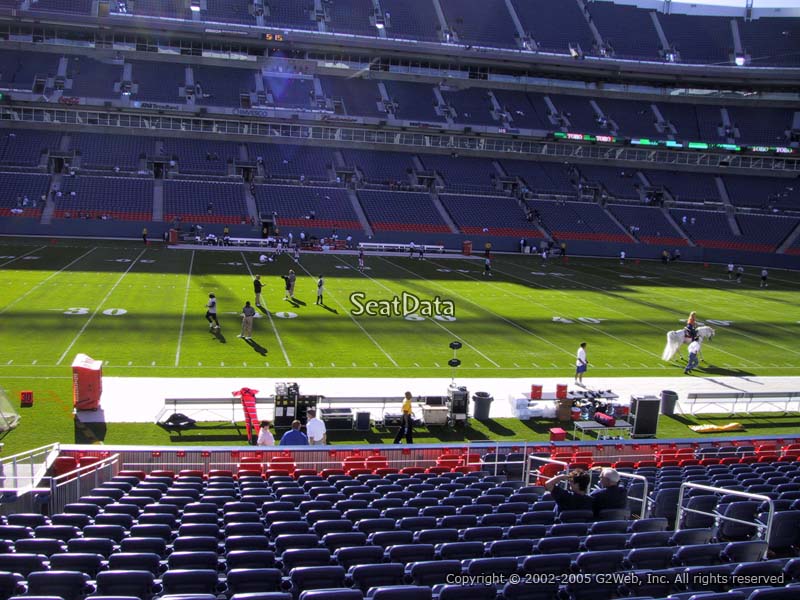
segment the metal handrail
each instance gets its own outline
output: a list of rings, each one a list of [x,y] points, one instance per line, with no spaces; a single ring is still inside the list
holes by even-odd
[[[33,488],[44,475],[48,466],[48,458],[54,452],[58,452],[62,446],[57,442],[48,445],[19,453],[0,459],[0,479],[2,483],[0,487],[21,491],[25,488]],[[20,469],[26,467],[30,470],[30,474],[17,475]],[[7,467],[11,467],[13,474],[9,474]],[[33,468],[38,464],[38,469]]]
[[[541,457],[533,455],[528,455],[528,461],[529,467],[526,474],[525,481],[526,486],[530,485],[530,475],[535,472],[538,477],[540,472],[538,469],[534,471],[530,463],[532,461],[536,461],[544,463],[558,464],[568,468],[563,470],[568,470],[569,464],[563,461],[556,460],[548,457]]]
[[[763,538],[768,546],[775,510],[773,500],[768,496],[693,483],[687,482],[681,484],[678,500],[678,510],[674,529],[679,532],[683,513],[687,512],[714,517],[716,521],[727,521],[755,527],[759,535],[763,533]],[[745,521],[723,515],[717,511],[709,512],[692,509],[682,506],[686,488],[697,489],[719,494],[732,495],[768,503],[769,510],[766,524],[758,521],[754,522]]]
[[[640,516],[641,519],[647,518],[649,510],[649,483],[646,477],[636,474],[617,471],[617,472],[621,478],[623,477],[636,480],[641,480],[644,484],[642,498],[631,497],[630,495],[626,496],[630,499],[637,500],[642,502],[642,508]]]

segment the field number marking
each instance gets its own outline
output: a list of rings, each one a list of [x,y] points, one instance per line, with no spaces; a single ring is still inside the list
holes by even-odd
[[[284,319],[293,319],[298,317],[297,313],[282,311],[280,312],[274,313],[276,317]]]
[[[578,317],[576,320],[581,323],[588,324],[599,324],[606,320],[589,317]],[[558,316],[552,318],[553,323],[554,322],[566,324],[572,324],[576,321]]]
[[[62,312],[66,315],[83,315],[88,314],[90,309],[85,307],[71,307]],[[126,314],[128,311],[122,308],[108,308],[110,309],[102,310],[102,314],[109,316],[118,316]]]
[[[731,326],[733,322],[731,321],[725,320],[707,319],[706,322],[711,324],[720,326],[725,327],[729,327]]]

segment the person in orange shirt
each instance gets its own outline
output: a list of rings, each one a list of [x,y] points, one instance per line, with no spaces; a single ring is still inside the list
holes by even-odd
[[[692,311],[688,317],[685,329],[685,336],[693,340],[697,339],[697,331],[696,312]]]

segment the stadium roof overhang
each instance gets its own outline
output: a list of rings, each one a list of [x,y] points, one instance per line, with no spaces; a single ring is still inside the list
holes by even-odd
[[[562,79],[662,86],[725,89],[744,91],[800,91],[800,68],[759,67],[710,64],[694,64],[628,60],[588,56],[576,59],[568,55],[519,49],[506,49],[339,34],[168,19],[114,15],[107,17],[82,17],[67,15],[13,16],[7,11],[0,11],[0,24],[47,30],[61,29],[74,35],[106,37],[116,34],[156,40],[179,39],[188,42],[234,42],[257,51],[318,53],[332,56],[359,56],[369,59],[404,60],[455,65],[474,70],[478,77],[482,69]]]

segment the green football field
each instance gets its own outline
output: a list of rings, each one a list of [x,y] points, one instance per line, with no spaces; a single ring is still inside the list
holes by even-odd
[[[699,375],[799,375],[800,349],[795,342],[800,330],[800,273],[771,270],[768,288],[759,288],[758,269],[747,268],[742,284],[729,281],[722,266],[648,262],[620,265],[618,260],[554,259],[544,266],[538,257],[499,254],[493,261],[493,278],[484,277],[482,260],[428,256],[423,262],[403,255],[384,257],[366,255],[366,271],[358,272],[356,256],[304,253],[298,265],[288,255],[261,266],[257,251],[172,250],[128,242],[8,239],[0,241],[0,383],[14,399],[20,389],[35,389],[46,399],[50,393],[59,413],[68,413],[70,363],[79,351],[104,361],[104,375],[162,377],[449,377],[450,341],[461,340],[459,377],[568,377],[574,372],[574,355],[580,341],[588,342],[591,373],[598,376],[683,376],[679,366],[661,361],[666,331],[679,328],[691,310],[717,330],[714,340],[703,349],[709,366]],[[389,300],[406,292],[422,300],[451,300],[454,315],[354,315],[353,292],[364,302]],[[241,307],[253,299],[252,274],[261,274],[269,311],[259,314],[251,344],[239,338]],[[216,293],[221,331],[211,332],[204,316],[209,292]],[[285,302],[282,278],[293,267],[297,273],[296,303]],[[316,305],[316,278],[325,275],[325,305]]]

